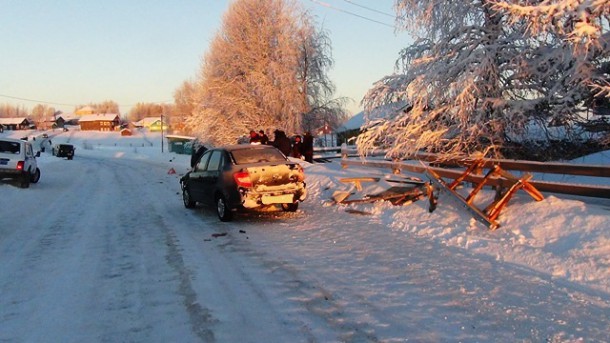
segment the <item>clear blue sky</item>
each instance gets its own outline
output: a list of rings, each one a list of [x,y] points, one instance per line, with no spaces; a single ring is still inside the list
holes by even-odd
[[[23,106],[30,109],[38,103],[44,103],[66,112],[72,112],[75,105],[112,100],[119,103],[121,113],[126,114],[133,105],[139,102],[173,102],[173,93],[186,79],[196,79],[202,57],[208,49],[209,43],[220,27],[222,17],[230,2],[222,0],[108,0],[104,1],[82,0],[0,0],[0,103]],[[304,6],[312,10],[320,25],[329,31],[333,46],[334,67],[329,76],[337,87],[336,96],[345,96],[354,100],[348,107],[351,113],[360,111],[359,102],[373,82],[392,72],[400,50],[410,44],[409,36],[404,33],[396,34],[393,28],[394,18],[375,11],[393,14],[393,0],[298,0]]]

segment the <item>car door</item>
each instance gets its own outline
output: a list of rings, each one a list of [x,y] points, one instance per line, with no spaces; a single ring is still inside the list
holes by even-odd
[[[191,195],[192,199],[197,202],[207,202],[205,195],[205,182],[204,178],[208,162],[211,155],[211,149],[201,156],[199,160],[195,165],[190,173],[187,186]]]
[[[213,203],[215,199],[214,199],[216,188],[219,182],[220,177],[223,164],[223,156],[224,154],[222,150],[213,150],[210,155],[205,171],[203,173],[202,182],[202,186],[205,193],[206,201],[208,203]]]
[[[37,167],[32,145],[26,142],[25,147],[25,164],[24,169],[25,171],[29,171],[32,173],[34,173]]]

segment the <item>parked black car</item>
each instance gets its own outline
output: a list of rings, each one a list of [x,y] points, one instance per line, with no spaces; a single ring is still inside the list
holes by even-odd
[[[221,221],[230,221],[234,211],[241,209],[250,209],[270,207],[280,207],[286,211],[296,211],[299,203],[306,199],[306,185],[304,181],[304,172],[300,165],[287,159],[277,148],[267,145],[256,145],[245,144],[227,146],[211,149],[205,152],[190,171],[180,179],[183,197],[184,207],[193,208],[199,203],[203,204],[214,205],[218,216]]]
[[[71,144],[56,144],[52,149],[52,154],[58,157],[65,157],[69,160],[72,160],[74,156],[75,147]]]

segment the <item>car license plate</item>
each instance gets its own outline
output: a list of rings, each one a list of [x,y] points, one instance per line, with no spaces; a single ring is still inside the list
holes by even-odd
[[[8,160],[6,159],[0,159],[0,165],[6,165],[8,164]]]
[[[266,205],[271,204],[294,203],[293,202],[294,197],[293,194],[285,194],[287,195],[282,195],[272,196],[264,195],[261,200],[262,200],[262,203]]]

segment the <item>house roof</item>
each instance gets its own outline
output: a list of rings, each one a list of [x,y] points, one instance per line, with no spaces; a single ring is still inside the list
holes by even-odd
[[[402,101],[392,103],[380,106],[367,113],[364,111],[359,112],[353,116],[341,125],[337,130],[337,132],[341,132],[348,131],[356,129],[360,129],[364,124],[366,119],[370,120],[381,119],[393,116],[395,114],[406,106],[406,102]]]
[[[148,127],[158,121],[161,121],[161,117],[147,117],[133,123],[136,126]]]
[[[25,117],[11,117],[7,118],[0,118],[0,124],[7,125],[16,125],[21,124],[25,121],[27,121],[27,118]]]
[[[107,113],[105,114],[99,114],[83,115],[79,120],[79,122],[86,122],[105,121],[113,121],[118,119],[120,115],[113,113]]]
[[[85,106],[75,111],[76,114],[79,115],[84,115],[93,113],[96,111],[90,106]]]
[[[56,117],[57,119],[62,118],[66,121],[73,120],[77,120],[81,118],[82,117],[73,113],[61,113],[63,114],[59,115]]]

